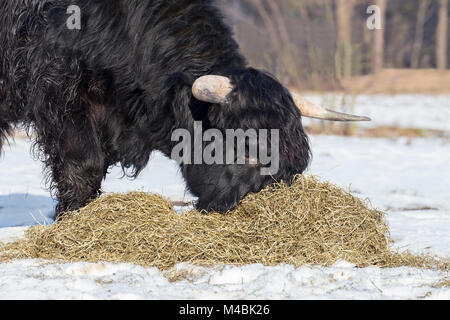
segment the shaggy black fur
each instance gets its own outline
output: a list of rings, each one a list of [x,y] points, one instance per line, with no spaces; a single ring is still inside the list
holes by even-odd
[[[171,141],[172,132],[180,127],[193,131],[194,120],[201,120],[205,129],[280,129],[280,170],[276,176],[262,176],[258,167],[246,165],[180,165],[190,192],[199,197],[198,208],[224,212],[236,206],[240,199],[250,192],[255,192],[277,180],[289,181],[294,174],[302,173],[308,165],[310,154],[308,139],[302,128],[301,116],[288,91],[276,80],[268,74],[248,67],[221,15],[210,0],[1,0],[0,5],[0,123],[0,148],[16,126],[23,126],[36,137],[34,150],[45,163],[51,191],[58,200],[57,217],[69,210],[80,208],[99,195],[101,184],[110,166],[120,163],[131,176],[137,176],[146,165],[152,151],[159,150],[169,156],[176,143]],[[191,88],[195,79],[206,74],[226,75],[231,78],[236,88],[230,96],[230,105],[226,107],[197,101],[192,95]],[[66,26],[68,7],[74,4],[82,9],[82,30],[69,30]]]

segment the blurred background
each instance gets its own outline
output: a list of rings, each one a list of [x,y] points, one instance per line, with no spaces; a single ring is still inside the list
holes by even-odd
[[[242,50],[252,65],[272,72],[286,85],[300,89],[318,91],[342,90],[360,93],[403,93],[407,92],[424,93],[450,93],[450,76],[448,72],[450,57],[449,24],[448,0],[275,0],[217,0],[233,29]],[[373,19],[380,19],[381,29],[373,29],[374,23],[379,22]],[[402,83],[404,79],[408,79],[408,83]]]

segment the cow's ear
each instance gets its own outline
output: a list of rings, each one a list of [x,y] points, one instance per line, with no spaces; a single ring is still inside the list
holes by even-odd
[[[94,80],[90,81],[87,85],[80,88],[80,97],[84,107],[85,107],[84,113],[86,114],[92,123],[93,126],[96,127],[105,120],[106,116],[106,112],[108,105],[112,104],[112,96],[111,85],[107,80],[103,79],[104,80]]]
[[[186,128],[191,128],[195,122],[190,107],[194,99],[191,92],[191,88],[196,78],[188,76],[188,74],[179,72],[170,75],[166,80],[163,87],[163,91],[161,93],[162,103],[173,115],[176,121],[175,126]]]

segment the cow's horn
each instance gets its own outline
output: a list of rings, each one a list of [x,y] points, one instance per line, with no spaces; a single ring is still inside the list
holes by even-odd
[[[192,91],[195,98],[201,101],[220,104],[228,104],[227,96],[233,89],[231,82],[227,77],[212,75],[199,77],[193,84]],[[334,121],[371,121],[369,117],[364,117],[347,114],[325,109],[315,105],[298,94],[294,93],[291,93],[295,103],[303,116],[318,119]]]
[[[322,108],[316,105],[299,95],[295,93],[291,93],[295,103],[301,112],[302,116],[318,119],[333,121],[371,121],[371,119],[367,117],[359,116],[348,114],[338,112]]]
[[[228,95],[233,89],[231,82],[227,77],[212,75],[207,75],[199,78],[195,81],[192,87],[192,91],[195,98],[201,101],[220,104],[226,104]]]

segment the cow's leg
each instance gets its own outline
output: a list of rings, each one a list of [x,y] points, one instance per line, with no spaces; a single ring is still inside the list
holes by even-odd
[[[0,107],[0,153],[1,155],[3,145],[10,135],[11,136],[13,133],[13,125],[9,122],[2,119],[2,111]]]
[[[65,145],[61,151],[60,160],[53,166],[52,173],[57,192],[58,204],[56,208],[55,218],[57,219],[68,211],[79,209],[84,206],[99,195],[102,181],[106,174],[107,168],[105,164],[104,156],[99,146],[88,137],[87,139],[78,139],[71,141],[69,146]],[[80,130],[79,134],[86,134]]]
[[[55,217],[57,219],[63,216],[66,212],[79,209],[97,197],[100,193],[101,183],[107,172],[108,164],[102,140],[102,129],[105,119],[107,84],[100,75],[96,77],[84,75],[78,64],[74,62],[65,64],[61,63],[54,63],[49,66],[42,66],[42,70],[38,70],[36,74],[40,76],[34,83],[33,89],[30,94],[33,103],[30,107],[32,113],[29,117],[36,134],[35,148],[44,163],[50,188],[54,197],[58,200]]]
[[[50,144],[53,149],[49,152],[47,151],[45,163],[48,169],[48,177],[51,181],[50,185],[53,192],[58,201],[56,209],[55,219],[61,218],[66,212],[79,209],[84,206],[97,197],[100,193],[101,183],[105,176],[107,171],[107,166],[105,162],[105,157],[102,151],[98,136],[90,129],[81,123],[75,124],[68,120],[65,125],[62,133],[55,144]]]
[[[5,142],[13,133],[14,128],[14,124],[18,121],[17,116],[13,114],[13,109],[8,101],[7,97],[8,95],[6,91],[6,80],[2,76],[0,70],[0,154],[2,151],[2,147]]]

